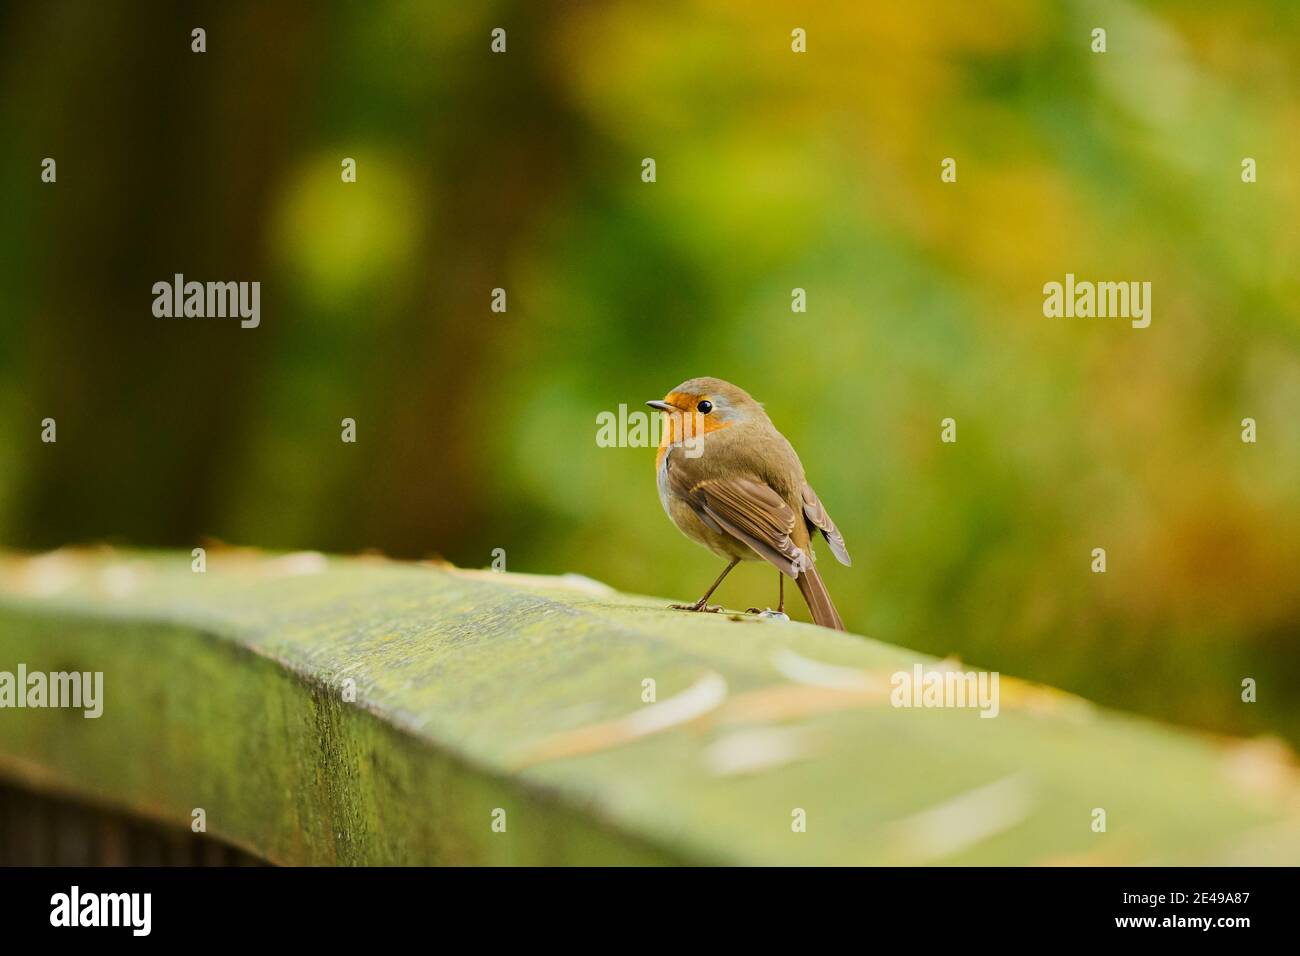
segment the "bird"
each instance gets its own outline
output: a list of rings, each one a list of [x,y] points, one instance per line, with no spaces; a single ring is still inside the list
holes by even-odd
[[[706,602],[740,560],[764,560],[778,569],[779,589],[778,613],[784,614],[784,577],[794,578],[816,624],[838,630],[846,630],[816,566],[811,539],[820,532],[837,560],[847,566],[852,564],[844,539],[807,479],[798,454],[772,422],[762,405],[741,388],[716,377],[695,377],[680,384],[660,400],[647,401],[646,405],[663,413],[656,464],[659,499],[669,518],[682,533],[730,563],[696,603],[670,605],[676,609],[699,612],[720,610]]]

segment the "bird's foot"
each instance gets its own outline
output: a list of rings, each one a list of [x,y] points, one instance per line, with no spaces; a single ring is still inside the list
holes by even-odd
[[[718,613],[724,609],[720,606],[716,606],[708,605],[702,601],[691,604],[673,604],[669,605],[670,609],[682,610],[696,612]]]

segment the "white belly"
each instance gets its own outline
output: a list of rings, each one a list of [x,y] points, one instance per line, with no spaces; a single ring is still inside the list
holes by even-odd
[[[663,508],[670,519],[683,534],[723,558],[738,557],[744,560],[761,560],[760,556],[745,544],[702,517],[688,502],[673,491],[668,479],[670,460],[677,451],[675,447],[663,456],[656,474],[658,494]]]

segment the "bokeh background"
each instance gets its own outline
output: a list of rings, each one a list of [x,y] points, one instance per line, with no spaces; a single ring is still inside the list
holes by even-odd
[[[596,414],[653,399],[691,375],[720,375],[752,391],[794,443],[856,561],[824,573],[851,630],[1057,685],[1119,707],[1219,731],[1300,737],[1300,228],[1300,8],[1289,2],[726,3],[338,2],[173,4],[116,2],[5,4],[0,23],[0,545],[32,550],[90,541],[186,549],[210,539],[277,549],[375,550],[484,567],[504,547],[509,570],[584,573],[624,590],[693,600],[721,568],[668,524],[655,496],[652,449],[597,447]],[[151,285],[178,272],[198,280],[260,280],[263,324],[153,318]],[[1153,282],[1153,324],[1042,317],[1042,285],[1064,277]],[[739,568],[719,593],[730,607],[774,602],[772,573],[758,565]],[[489,30],[507,28],[508,53],[489,53]],[[940,419],[958,420],[958,443],[939,443]],[[1108,29],[1108,53],[1089,52],[1092,27]],[[58,184],[39,182],[43,157],[57,158]],[[1108,550],[1108,573],[1089,572],[1093,547]],[[44,417],[58,420],[58,444],[39,442]],[[508,313],[488,310],[493,287],[508,290]],[[340,182],[341,158],[357,159],[358,183]],[[340,442],[341,418],[357,419],[358,443]],[[1245,676],[1259,681],[1259,703],[1240,702]],[[808,53],[790,52],[792,28],[807,29]],[[1245,416],[1258,420],[1258,444],[1240,442]],[[958,182],[940,182],[940,160],[957,159]],[[206,28],[208,53],[189,51],[193,27]],[[791,313],[792,288],[807,289],[808,312]],[[1259,182],[1241,183],[1245,156],[1258,160]],[[641,182],[642,158],[656,159],[658,182]]]

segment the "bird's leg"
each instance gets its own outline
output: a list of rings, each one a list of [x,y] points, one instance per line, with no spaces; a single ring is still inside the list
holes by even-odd
[[[779,602],[778,607],[774,613],[770,608],[765,611],[757,607],[752,607],[748,609],[747,613],[756,613],[765,616],[780,615],[784,616],[784,575],[778,571],[779,589]]]
[[[708,599],[739,561],[740,557],[734,557],[701,598],[693,604],[687,605],[677,604],[670,605],[670,608],[700,612],[705,611],[715,612],[720,611],[721,607],[709,607],[707,603]]]

